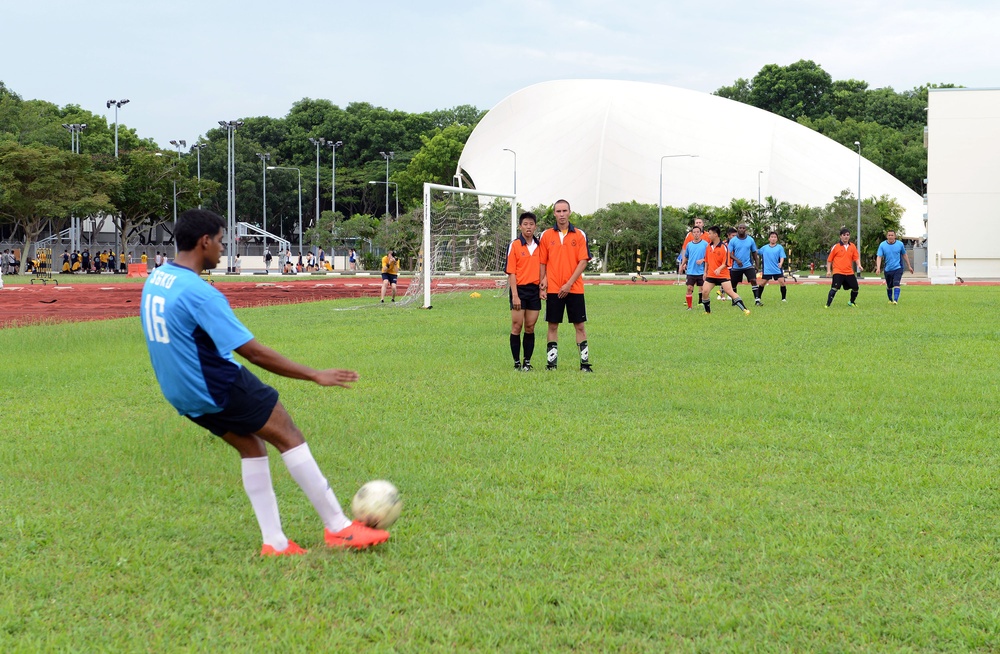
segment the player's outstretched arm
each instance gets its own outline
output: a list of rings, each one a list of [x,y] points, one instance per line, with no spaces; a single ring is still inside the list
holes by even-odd
[[[352,370],[330,369],[318,370],[295,362],[253,339],[235,350],[235,351],[250,362],[275,374],[290,378],[311,381],[322,386],[339,386],[350,389],[349,383],[359,380],[358,372]]]

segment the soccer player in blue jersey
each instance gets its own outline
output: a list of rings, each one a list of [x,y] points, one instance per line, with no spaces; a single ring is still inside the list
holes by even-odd
[[[759,248],[759,255],[762,262],[763,280],[758,297],[758,301],[762,302],[762,295],[769,281],[777,281],[780,285],[781,301],[786,303],[786,285],[783,270],[783,266],[786,256],[784,249],[778,242],[778,234],[774,231],[770,231],[768,244]]]
[[[356,371],[335,369],[317,370],[290,360],[258,342],[234,315],[224,295],[198,276],[203,270],[216,268],[223,250],[224,219],[209,211],[186,210],[176,222],[175,235],[178,251],[176,258],[153,271],[143,287],[141,305],[142,325],[154,372],[164,395],[179,413],[216,435],[237,450],[242,460],[242,479],[263,536],[262,557],[301,554],[306,552],[284,534],[270,474],[266,443],[278,450],[288,471],[310,500],[325,526],[324,541],[329,547],[362,549],[386,541],[390,534],[348,519],[313,457],[302,434],[278,399],[278,394],[233,358],[233,351],[250,362],[277,375],[311,381],[321,386],[348,386],[359,379]]]
[[[735,237],[730,237],[727,243],[733,263],[730,272],[730,280],[735,293],[739,284],[743,279],[750,283],[756,306],[762,305],[756,274],[755,261],[757,257],[758,249],[754,239],[747,234],[747,225],[743,223],[738,223]]]
[[[914,272],[906,253],[904,244],[896,239],[895,230],[888,230],[885,239],[878,247],[875,271],[876,276],[879,273],[883,259],[885,263],[884,270],[888,299],[891,304],[897,305],[900,294],[900,285],[903,273],[901,261],[905,262],[911,274]]]
[[[699,305],[703,305],[702,292],[702,287],[704,283],[705,263],[708,244],[702,237],[702,227],[696,224],[691,231],[691,238],[682,250],[679,271],[686,274],[686,299],[687,309],[691,311],[693,304],[693,289],[697,286],[699,294]]]

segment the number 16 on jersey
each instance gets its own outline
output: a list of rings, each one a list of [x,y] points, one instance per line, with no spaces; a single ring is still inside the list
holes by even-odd
[[[148,340],[160,343],[170,343],[164,315],[165,303],[165,298],[147,293],[145,300],[143,309]]]

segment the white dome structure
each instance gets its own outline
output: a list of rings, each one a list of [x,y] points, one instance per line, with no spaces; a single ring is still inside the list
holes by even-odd
[[[577,213],[588,214],[611,203],[634,201],[656,205],[660,198],[661,166],[663,206],[685,207],[693,203],[725,207],[734,198],[757,199],[769,196],[794,204],[825,206],[846,188],[857,195],[859,162],[857,152],[793,121],[748,105],[709,94],[649,83],[606,80],[566,80],[541,83],[517,91],[492,108],[472,132],[458,163],[479,190],[510,193],[515,183],[519,203],[528,208],[566,198]],[[903,208],[902,230],[907,237],[925,236],[923,198],[875,164],[861,159],[861,198],[886,195],[895,198]]]

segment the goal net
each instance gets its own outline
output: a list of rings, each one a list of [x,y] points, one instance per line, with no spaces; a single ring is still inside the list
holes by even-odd
[[[407,299],[414,300],[421,299],[423,308],[430,308],[432,295],[451,292],[496,292],[506,288],[507,278],[505,271],[508,246],[517,233],[517,205],[515,196],[450,186],[425,183],[423,197],[424,221],[420,255],[413,279],[406,292]]]

